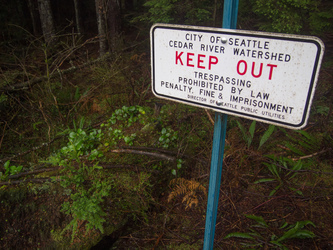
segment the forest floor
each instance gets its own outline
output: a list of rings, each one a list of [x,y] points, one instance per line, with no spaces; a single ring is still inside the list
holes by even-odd
[[[69,36],[54,48],[41,47],[33,41],[28,48],[8,47],[1,49],[0,95],[0,164],[1,177],[0,186],[0,249],[13,249],[21,247],[31,249],[201,249],[203,245],[213,131],[212,111],[157,99],[151,92],[149,40],[138,37],[132,39],[132,44],[120,44],[119,52],[108,54],[102,61],[97,58],[96,40],[76,40]],[[230,116],[228,120],[227,133],[214,245],[216,249],[260,248],[303,249],[333,249],[333,55],[332,38],[325,36],[326,50],[308,124],[302,131],[294,131]]]

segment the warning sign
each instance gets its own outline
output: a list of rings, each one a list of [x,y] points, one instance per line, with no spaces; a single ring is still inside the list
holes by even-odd
[[[224,113],[295,129],[300,129],[306,125],[321,63],[324,49],[322,41],[315,37],[280,34],[201,27],[157,24],[151,28],[152,89],[155,96],[213,110]]]

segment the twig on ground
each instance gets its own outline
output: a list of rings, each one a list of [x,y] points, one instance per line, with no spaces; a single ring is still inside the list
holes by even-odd
[[[34,170],[33,171],[18,173],[20,174],[11,175],[7,178],[11,179],[17,179],[24,176],[32,175],[41,173],[54,171],[59,169],[61,167],[59,166],[51,168],[45,168]]]
[[[125,153],[138,154],[143,155],[150,156],[158,158],[161,158],[170,161],[174,161],[177,159],[174,157],[170,156],[160,153],[151,152],[143,151],[128,149],[115,149],[110,151],[110,152],[115,153]]]
[[[144,151],[156,151],[169,155],[174,155],[177,157],[179,157],[178,152],[165,149],[160,148],[148,147],[137,147],[139,146],[127,147],[126,146],[122,148],[125,149],[135,150]],[[198,162],[199,162],[204,165],[209,165],[209,162],[198,157],[195,157],[183,154],[182,156],[181,154],[181,158],[194,159]]]
[[[212,124],[213,125],[214,125],[214,121],[211,116],[207,109],[205,109],[205,111],[209,119]]]
[[[331,148],[323,150],[319,152],[318,152],[308,155],[305,156],[292,158],[293,161],[296,161],[304,159],[311,158],[318,155],[326,152],[331,150]]]
[[[37,183],[43,183],[47,181],[49,181],[52,179],[48,178],[38,178],[34,179],[26,179],[14,181],[0,182],[0,186],[9,185],[14,185],[22,183],[26,183],[30,182]]]
[[[250,213],[248,212],[255,210],[264,205],[268,203],[273,200],[286,197],[289,195],[283,195],[281,196],[277,196],[272,198],[267,201],[266,201],[255,207],[247,211],[246,213]]]

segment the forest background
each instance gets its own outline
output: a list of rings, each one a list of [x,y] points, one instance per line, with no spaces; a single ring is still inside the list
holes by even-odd
[[[201,249],[203,244],[213,129],[212,111],[156,99],[151,92],[149,29],[155,22],[221,27],[224,1],[210,0],[89,0],[84,1],[44,0],[1,0],[0,25],[0,249],[13,249],[20,247],[33,249]],[[326,49],[308,125],[303,130],[295,131],[229,116],[227,136],[214,246],[218,249],[258,248],[303,249],[331,249],[333,244],[333,189],[333,135],[333,90],[332,83],[333,53],[333,3],[329,0],[240,0],[237,29],[254,30],[319,36],[324,42]]]

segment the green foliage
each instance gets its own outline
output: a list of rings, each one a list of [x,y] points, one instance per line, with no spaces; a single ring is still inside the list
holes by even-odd
[[[284,143],[285,147],[287,148],[293,153],[300,156],[303,156],[310,152],[312,152],[318,150],[320,146],[320,140],[316,137],[313,136],[309,133],[303,130],[292,131],[288,131],[288,132],[284,129],[282,128],[278,128],[285,133],[285,135],[289,140]]]
[[[143,15],[139,17],[134,19],[134,21],[143,21],[151,23],[168,23],[191,24],[201,24],[206,23],[212,19],[212,11],[213,1],[206,0],[202,1],[197,0],[193,1],[185,0],[186,1],[174,0],[149,0],[143,5],[148,8],[148,12]]]
[[[159,137],[159,141],[160,145],[164,148],[169,148],[170,144],[174,142],[178,139],[178,133],[177,131],[173,131],[171,128],[163,128],[161,131],[161,136]]]
[[[332,31],[333,27],[332,23],[333,17],[333,7],[331,3],[331,6],[327,8],[326,6],[319,6],[308,14],[310,15],[309,19],[309,24],[311,31],[315,34],[321,34],[325,32]]]
[[[126,144],[132,146],[137,136],[137,133],[131,133],[129,134],[125,131],[138,122],[144,124],[146,123],[146,115],[145,117],[146,112],[144,108],[139,106],[132,106],[128,107],[124,105],[122,108],[114,111],[111,116],[107,123],[103,123],[100,128],[107,128],[107,133],[110,139],[104,143],[104,146],[110,146],[108,145],[114,146],[118,145],[119,142],[123,140]]]
[[[243,138],[247,143],[247,147],[250,148],[251,145],[254,138],[255,131],[256,125],[256,121],[252,121],[252,122],[247,132],[246,128],[239,122],[241,121],[236,120],[238,126],[241,131]],[[275,130],[275,126],[274,125],[270,125],[269,127],[261,137],[258,148],[259,149],[265,144]]]
[[[308,220],[304,221],[299,221],[294,224],[289,225],[286,221],[278,228],[279,229],[275,228],[265,221],[263,217],[254,215],[244,215],[249,219],[250,219],[257,223],[250,226],[249,232],[237,232],[229,233],[224,239],[233,238],[237,238],[245,241],[240,244],[247,248],[259,248],[270,247],[284,249],[288,249],[283,243],[291,239],[310,239],[315,237],[315,234],[309,230],[303,228],[309,225],[315,227],[314,223]],[[279,235],[272,232],[276,231],[278,230],[280,231]]]
[[[66,214],[71,216],[72,220],[62,231],[62,236],[67,230],[71,230],[71,237],[73,241],[78,232],[79,226],[84,223],[86,232],[95,229],[103,233],[104,229],[103,224],[107,215],[103,206],[105,199],[110,199],[113,197],[119,200],[119,197],[128,196],[123,202],[118,202],[119,210],[133,210],[145,207],[141,200],[137,198],[136,194],[147,195],[145,190],[149,184],[149,176],[141,172],[139,181],[135,181],[127,176],[121,178],[117,177],[118,181],[116,183],[114,175],[107,175],[103,174],[103,169],[97,162],[90,166],[85,161],[95,161],[103,156],[103,147],[108,147],[111,138],[112,145],[117,145],[122,139],[127,145],[132,145],[135,138],[136,134],[127,135],[126,130],[131,130],[134,125],[141,123],[145,124],[145,116],[146,112],[141,106],[134,106],[128,107],[124,106],[113,113],[107,123],[101,125],[101,129],[90,129],[88,133],[83,129],[84,119],[81,119],[78,125],[74,124],[74,130],[68,131],[68,141],[67,145],[61,148],[58,153],[54,154],[48,158],[47,162],[57,165],[63,166],[61,177],[53,177],[54,181],[60,178],[60,183],[71,199],[63,203],[61,211]],[[127,183],[125,189],[123,183]]]
[[[6,102],[8,98],[7,95],[6,95],[3,93],[1,93],[0,98],[0,104]]]
[[[300,170],[304,169],[304,163],[300,160],[295,162],[288,158],[284,157],[278,158],[278,159],[274,156],[268,156],[273,159],[273,162],[268,163],[266,162],[262,163],[267,167],[273,178],[263,178],[258,180],[254,182],[255,184],[264,183],[278,183],[269,194],[269,197],[273,196],[277,191],[283,187],[287,187],[290,190],[298,194],[303,196],[303,192],[295,188],[291,184],[291,183],[299,173]]]
[[[147,116],[148,109],[140,106],[124,106],[120,109],[118,109],[113,112],[108,122],[101,125],[101,128],[106,128],[106,132],[109,138],[105,138],[104,146],[116,146],[123,141],[130,146],[134,145],[136,142],[139,143],[140,135],[147,132],[150,132],[150,137],[154,136],[153,130],[157,127],[157,123],[151,116]],[[158,144],[163,148],[168,148],[172,146],[177,142],[178,138],[178,132],[173,130],[171,127],[163,127],[159,134],[158,140]],[[133,133],[134,129],[139,132]]]
[[[326,106],[322,106],[318,105],[317,107],[316,105],[314,112],[321,115],[326,116],[328,116],[329,115],[330,107]]]
[[[246,217],[255,221],[259,224],[256,225],[259,227],[268,228],[268,224],[266,222],[263,218],[264,217],[252,215],[245,215]]]
[[[87,133],[83,129],[79,128],[79,129],[69,132],[67,145],[61,148],[59,152],[55,154],[50,156],[46,162],[50,163],[54,165],[66,166],[70,160],[75,160],[79,162],[81,161],[80,157],[85,156],[90,160],[94,160],[103,156],[102,152],[100,152],[97,148],[100,142],[100,140],[103,134],[100,128],[99,130],[95,129],[91,130],[91,132]]]
[[[10,165],[10,161],[6,161],[4,165],[4,170],[5,170],[4,172],[0,172],[0,180],[7,180],[10,175],[14,175],[20,173],[22,171],[23,167],[22,165],[18,166],[12,165]]]
[[[68,133],[68,144],[62,148],[57,154],[50,156],[47,162],[65,167],[62,171],[63,175],[60,177],[61,181],[61,186],[68,189],[70,194],[71,202],[65,202],[62,206],[62,212],[71,215],[73,218],[63,231],[63,233],[67,230],[72,229],[72,241],[77,232],[78,224],[81,221],[86,221],[86,230],[90,230],[94,228],[99,229],[102,233],[103,231],[102,223],[104,222],[103,216],[105,215],[100,205],[103,201],[103,197],[107,196],[111,188],[110,184],[103,181],[100,175],[96,171],[102,169],[97,163],[91,167],[87,166],[82,160],[82,157],[86,157],[90,160],[95,160],[103,156],[103,155],[97,148],[103,135],[100,129],[94,129],[87,133],[81,128]],[[88,181],[91,182],[91,187],[83,184]],[[73,163],[74,160],[76,164]]]
[[[175,176],[177,175],[177,171],[178,171],[182,168],[183,160],[181,159],[177,159],[177,163],[176,167],[178,168],[172,169],[171,173]]]
[[[173,4],[178,0],[150,0],[145,3],[144,6],[149,8],[148,13],[149,11],[149,17],[147,17],[148,20],[153,23],[157,22],[164,23],[169,23],[173,21],[174,19],[172,16],[173,8]]]
[[[142,107],[138,106],[134,106],[126,107],[128,106],[124,106],[120,109],[115,110],[110,119],[109,118],[109,123],[113,124],[113,125],[117,123],[117,121],[119,121],[123,122],[124,126],[130,127],[132,125],[141,118],[141,116],[145,114],[145,110]]]
[[[65,200],[60,210],[67,215],[64,221],[57,213],[50,216],[48,227],[42,228],[58,231],[57,238],[66,238],[69,231],[72,239],[85,230],[88,235],[83,241],[99,232],[109,233],[106,227],[111,224],[118,225],[120,220],[132,213],[140,216],[139,233],[133,234],[133,243],[126,241],[127,248],[132,248],[137,238],[158,239],[151,241],[144,241],[133,247],[160,248],[166,242],[162,230],[173,230],[189,244],[199,237],[191,235],[190,229],[200,232],[200,227],[195,220],[202,215],[196,213],[192,220],[190,212],[186,216],[187,226],[183,220],[176,221],[177,216],[184,218],[184,213],[175,213],[174,209],[165,205],[165,184],[170,175],[198,178],[207,184],[206,163],[210,156],[212,128],[204,111],[165,102],[160,114],[154,113],[152,108],[135,106],[121,107],[126,103],[145,103],[152,107],[156,99],[148,100],[151,96],[147,55],[128,64],[122,61],[129,54],[141,54],[137,51],[146,46],[142,42],[139,46],[127,48],[111,55],[111,59],[86,68],[80,67],[80,71],[66,75],[57,74],[57,82],[42,83],[29,86],[30,90],[1,94],[0,105],[7,117],[2,117],[3,133],[1,144],[3,158],[28,149],[45,142],[45,132],[49,129],[49,142],[57,131],[70,123],[73,118],[78,121],[68,133],[67,140],[58,152],[49,158],[49,162],[63,167],[57,170],[33,176],[26,176],[20,180],[55,175],[55,182],[37,186],[32,181],[28,187],[35,196],[26,198],[38,213],[34,215],[22,209],[24,199],[14,200],[10,206],[5,198],[1,199],[3,218],[8,214],[16,218],[0,227],[7,238],[12,237],[15,244],[22,237],[32,245],[18,244],[30,248],[38,247],[35,238],[40,218],[46,220],[38,211],[40,204],[58,211],[58,202]],[[235,174],[228,173],[228,193],[237,194],[229,200],[236,201],[246,193],[250,200],[257,195],[246,189],[253,175],[257,177],[261,194],[273,196],[282,190],[291,193],[291,200],[295,197],[293,192],[300,195],[311,187],[311,196],[301,200],[302,215],[310,213],[302,205],[315,200],[315,204],[310,207],[314,215],[321,212],[317,207],[324,207],[330,196],[324,177],[318,181],[316,174],[305,178],[300,170],[306,169],[306,161],[292,161],[287,158],[270,160],[259,175],[258,160],[262,159],[257,149],[264,149],[273,137],[275,129],[273,125],[267,126],[252,121],[238,124],[245,141],[245,147],[252,149],[246,151],[229,136],[227,145],[231,150],[226,153],[227,171],[233,170]],[[3,70],[1,80],[5,86],[20,84],[47,73],[50,79],[52,73],[74,65],[78,66],[95,56],[88,46],[94,39],[83,44],[73,39],[73,44],[62,51],[43,49],[44,55],[32,53],[31,49],[14,48],[16,42],[9,38],[23,38],[7,25],[8,21],[19,20],[25,3],[15,0],[4,11],[20,10],[8,20],[8,14],[2,14],[3,28],[4,44],[11,45],[2,49],[2,55],[13,54],[11,61],[3,60]],[[328,0],[319,1],[315,8],[312,0],[291,0],[273,1],[252,0],[243,2],[261,3],[263,7],[256,12],[261,19],[263,28],[274,31],[301,32],[312,30],[324,31],[332,27],[332,11]],[[213,0],[145,0],[136,2],[138,11],[142,10],[139,5],[144,2],[149,12],[140,17],[146,22],[161,22],[187,24],[207,24],[211,21]],[[267,242],[265,249],[279,247],[290,239],[311,236],[311,232],[305,230],[314,225],[303,220],[291,225],[285,223],[279,228],[272,228],[272,220],[265,221],[261,216],[248,215],[247,217],[255,226],[233,235],[255,244]],[[288,148],[284,154],[310,155],[319,148],[317,160],[330,162],[330,152],[320,153],[332,145],[322,143],[314,131],[324,129],[329,137],[330,132],[329,125],[318,128],[317,122],[306,132],[287,132],[290,141],[277,143]],[[153,159],[143,156],[110,153],[110,147],[149,147],[157,152],[164,152],[159,147],[177,152],[177,157],[186,156],[187,160],[177,159],[176,163]],[[94,112],[92,120],[97,122],[113,111],[109,120],[99,129],[84,129],[84,120],[79,118],[84,110],[85,115]],[[35,162],[40,156],[58,148],[62,140],[57,141],[28,155],[20,155],[20,161]],[[8,161],[0,173],[5,180],[23,170],[20,166],[11,166]],[[300,213],[289,214],[289,206],[284,203],[274,209],[285,218],[296,222]],[[170,249],[200,249],[201,241],[191,245],[172,240]],[[150,202],[149,196],[150,176],[145,170],[151,171],[155,186],[153,194],[157,204],[146,212]],[[328,98],[315,108],[317,113],[328,118],[330,102]],[[138,36],[129,31],[132,40],[142,41],[142,27],[147,31],[148,24],[131,26],[141,32]],[[30,232],[19,233],[15,227],[21,222],[26,229],[31,224]],[[323,83],[319,86],[322,94],[327,97],[330,92]],[[57,186],[57,194],[47,193],[47,185]],[[126,6],[124,19],[137,14]],[[274,203],[279,199],[272,199],[258,210],[263,211]],[[228,219],[235,222],[239,219],[231,208]],[[241,29],[252,29],[258,19],[248,25],[239,24]],[[65,229],[58,230],[51,226],[57,227],[69,219],[69,223]],[[13,196],[10,185],[1,189],[7,191],[9,198]],[[236,207],[249,206],[251,202],[241,201]],[[251,4],[246,10],[246,15],[253,17]],[[330,171],[331,165],[327,164],[320,171]],[[127,229],[137,233],[136,224]],[[145,225],[150,215],[154,224]],[[8,8],[16,3],[20,3],[19,8]],[[75,32],[62,37],[76,37]],[[204,210],[205,204],[201,201],[198,206]],[[31,223],[33,215],[36,219],[36,226]],[[316,217],[322,229],[326,226]],[[35,46],[24,38],[23,43]],[[297,184],[302,176],[302,188]],[[122,164],[127,164],[126,168],[118,168]],[[101,108],[92,110],[95,104]],[[9,134],[17,134],[14,140]],[[25,188],[25,184],[15,187]],[[271,219],[275,213],[271,209]],[[25,140],[16,140],[19,136]],[[327,196],[327,200],[318,198]],[[278,8],[279,15],[274,15]],[[29,214],[27,219],[22,214]],[[323,80],[329,76],[325,73]],[[40,248],[51,248],[45,245]],[[172,209],[165,212],[164,208]],[[61,221],[54,225],[55,220]],[[98,162],[104,160],[103,165]]]
[[[252,142],[254,135],[255,128],[256,122],[257,121],[253,121],[250,126],[249,128],[249,132],[248,130],[247,132],[245,128],[238,120],[236,121],[238,126],[242,133],[243,137],[243,138],[247,143],[247,147],[249,148]]]
[[[269,125],[269,127],[262,136],[260,140],[259,146],[258,149],[260,149],[263,145],[270,137],[275,130],[275,126],[273,125]]]
[[[285,228],[289,231],[287,231],[280,237],[273,241],[273,243],[278,242],[282,242],[286,240],[296,238],[300,239],[313,238],[315,237],[315,234],[312,232],[303,228],[308,225],[315,227],[315,224],[312,222],[308,220],[304,221],[299,221],[294,224],[288,226],[288,223],[286,223],[280,228]]]
[[[333,17],[331,5],[331,10],[326,9],[318,0],[283,0],[279,1],[271,0],[253,0],[253,11],[260,17],[262,17],[262,21],[260,25],[260,29],[273,32],[294,33],[300,33],[305,26],[309,26],[313,32],[321,32],[333,27],[331,22]]]
[[[66,178],[63,178],[62,186],[66,187],[69,185],[75,184],[76,188],[76,192],[70,195],[71,201],[63,203],[61,211],[69,215],[73,218],[63,231],[63,233],[67,230],[72,230],[72,241],[73,241],[78,228],[79,223],[86,221],[86,232],[93,229],[97,229],[104,233],[103,224],[106,220],[103,218],[106,214],[103,210],[101,205],[104,200],[104,197],[108,196],[112,187],[111,183],[102,179],[102,174],[96,174],[96,170],[102,169],[96,164],[92,167],[88,167],[84,165],[76,171],[74,170],[70,171]],[[83,183],[89,179],[92,185],[87,188]],[[93,181],[90,177],[94,177]]]
[[[103,231],[102,223],[106,220],[103,219],[104,213],[101,206],[104,197],[108,195],[112,185],[106,181],[102,181],[102,175],[96,171],[103,169],[96,163],[91,167],[86,165],[82,160],[82,157],[88,157],[88,160],[95,160],[103,156],[103,155],[97,148],[103,134],[100,129],[98,130],[94,129],[87,133],[82,128],[69,132],[68,137],[68,144],[62,148],[57,154],[50,156],[47,162],[57,165],[63,166],[60,185],[69,191],[71,200],[62,204],[62,212],[72,216],[72,221],[67,225],[63,231],[63,233],[67,230],[72,230],[72,242],[77,232],[79,223],[85,221],[86,223],[86,230],[99,229],[102,233]],[[85,184],[87,181],[92,184],[88,185]]]

